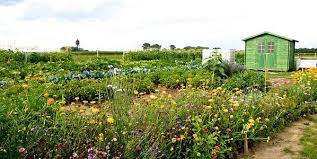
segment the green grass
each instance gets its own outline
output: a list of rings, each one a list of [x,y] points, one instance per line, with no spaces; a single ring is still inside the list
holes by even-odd
[[[285,78],[290,79],[293,77],[291,76],[293,72],[269,72],[267,77],[270,78]]]
[[[313,124],[307,128],[306,128],[304,132],[304,136],[301,139],[301,144],[305,145],[304,146],[303,151],[302,149],[301,154],[305,157],[312,159],[316,159],[317,157],[317,117],[313,116],[315,117],[310,116],[312,117],[309,117],[309,120],[313,122]]]
[[[299,53],[301,54],[296,54],[295,56],[296,58],[307,59],[317,59],[317,53]]]

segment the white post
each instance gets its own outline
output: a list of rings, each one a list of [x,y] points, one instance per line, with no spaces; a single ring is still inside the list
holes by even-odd
[[[99,57],[99,49],[97,47],[97,57]]]

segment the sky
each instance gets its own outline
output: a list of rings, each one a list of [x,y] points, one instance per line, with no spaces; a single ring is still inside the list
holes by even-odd
[[[164,48],[168,48],[172,44],[180,48],[187,46],[195,46],[220,47],[224,49],[244,49],[244,44],[241,39],[261,32],[268,31],[298,40],[296,47],[317,47],[317,30],[316,11],[317,1],[313,0],[199,0],[0,0],[0,45],[13,42],[18,46],[36,46],[49,49],[55,49],[64,46],[74,46],[77,38],[81,41],[81,48],[92,50],[130,50],[141,49],[142,44],[146,42],[153,44],[158,43]]]

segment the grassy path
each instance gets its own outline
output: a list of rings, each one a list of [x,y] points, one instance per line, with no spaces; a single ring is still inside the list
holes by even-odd
[[[295,122],[278,134],[270,141],[267,143],[265,142],[257,144],[253,149],[251,155],[248,157],[243,157],[246,159],[317,159],[317,115],[313,115],[306,118],[301,119]]]

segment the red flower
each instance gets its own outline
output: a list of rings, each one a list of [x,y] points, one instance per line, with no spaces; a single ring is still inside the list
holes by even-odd
[[[216,153],[212,153],[211,156],[213,158],[218,158],[218,155]]]
[[[220,146],[216,146],[213,148],[217,151],[220,151],[221,150]]]
[[[208,129],[206,128],[205,128],[202,130],[206,133],[208,133]]]

